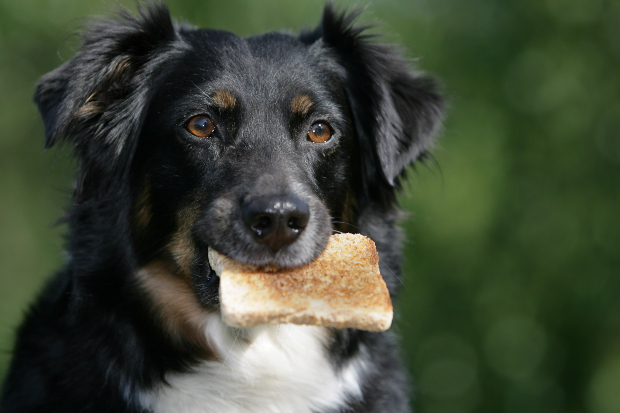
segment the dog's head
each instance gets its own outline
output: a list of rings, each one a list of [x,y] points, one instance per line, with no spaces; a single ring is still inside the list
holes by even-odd
[[[83,47],[74,58],[40,80],[35,97],[45,123],[47,148],[64,138],[71,144],[79,160],[74,206],[70,214],[74,260],[87,268],[121,265],[136,270],[157,259],[197,285],[212,278],[206,256],[208,246],[241,262],[292,267],[310,262],[321,253],[334,230],[358,232],[358,219],[367,207],[386,212],[392,209],[399,180],[408,165],[426,154],[443,107],[432,81],[411,69],[397,52],[363,34],[363,29],[352,25],[355,15],[340,15],[327,5],[318,28],[296,37],[276,32],[244,39],[228,32],[173,25],[164,5],[142,7],[138,18],[124,13],[119,19],[95,22],[85,30]]]

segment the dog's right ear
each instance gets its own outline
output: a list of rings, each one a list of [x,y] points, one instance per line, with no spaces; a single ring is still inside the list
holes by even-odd
[[[69,140],[80,161],[76,190],[76,199],[85,199],[114,185],[113,179],[128,166],[139,130],[149,91],[158,73],[157,67],[172,54],[165,52],[178,37],[167,9],[163,4],[149,4],[139,7],[139,16],[134,16],[124,10],[117,19],[99,20],[88,25],[83,35],[83,46],[72,59],[55,70],[43,76],[37,85],[34,100],[38,107],[45,125],[45,145],[47,149],[61,140]]]

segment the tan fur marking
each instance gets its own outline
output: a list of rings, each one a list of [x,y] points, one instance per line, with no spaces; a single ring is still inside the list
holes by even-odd
[[[191,265],[196,256],[196,252],[194,244],[191,238],[191,228],[198,216],[198,209],[195,205],[191,205],[182,209],[177,216],[177,230],[172,236],[170,244],[170,251],[175,262],[178,266],[180,273],[188,278],[191,273]]]
[[[343,207],[342,214],[342,222],[338,226],[339,230],[343,232],[357,232],[357,228],[353,226],[355,223],[356,212],[358,207],[356,200],[351,191],[348,191],[345,200]]]
[[[187,280],[175,276],[162,261],[154,261],[137,271],[136,278],[140,287],[144,290],[156,309],[166,331],[170,333],[172,337],[182,343],[187,341],[196,346],[202,358],[211,359],[222,358],[209,346],[206,335],[206,320],[211,312],[201,305]]]
[[[307,95],[297,95],[293,100],[291,104],[292,110],[296,113],[300,115],[306,115],[311,108],[313,104],[311,98]]]
[[[213,103],[222,109],[228,110],[232,110],[236,104],[236,100],[233,95],[228,92],[223,90],[219,90],[214,93],[212,97]]]
[[[127,74],[128,70],[131,66],[131,61],[129,56],[125,56],[121,55],[116,58],[111,62],[110,67],[110,83],[117,81]]]
[[[127,56],[119,56],[112,61],[109,66],[107,85],[108,85],[108,90],[97,91],[91,94],[80,108],[75,113],[72,118],[73,119],[88,118],[93,117],[104,112],[108,106],[105,97],[106,92],[119,86],[115,83],[123,83],[123,76],[126,76],[131,66],[130,58]]]
[[[87,100],[84,105],[77,110],[74,115],[72,119],[78,118],[89,118],[101,113],[105,112],[106,105],[102,102],[95,99],[97,94],[98,93],[93,93]]]

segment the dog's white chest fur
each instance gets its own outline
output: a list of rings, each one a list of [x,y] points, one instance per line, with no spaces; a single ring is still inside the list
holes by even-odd
[[[327,331],[320,327],[287,325],[273,326],[262,326],[250,329],[237,330],[224,325],[218,316],[213,315],[207,320],[206,329],[210,344],[221,355],[223,361],[206,361],[192,372],[167,376],[168,385],[163,385],[141,395],[142,405],[155,413],[203,413],[207,412],[230,413],[254,412],[259,413],[307,413],[325,411],[344,406],[347,402],[361,399],[360,380],[366,365],[364,351],[340,370],[336,370],[328,358],[326,349]]]

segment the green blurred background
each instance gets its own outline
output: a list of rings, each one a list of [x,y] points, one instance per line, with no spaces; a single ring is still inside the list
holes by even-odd
[[[418,166],[401,200],[410,214],[403,224],[407,232],[404,294],[400,298],[397,324],[405,360],[416,381],[415,405],[419,413],[500,412],[620,412],[620,1],[588,0],[373,0],[361,20],[376,22],[387,41],[405,44],[409,57],[422,57],[417,65],[441,78],[451,105],[435,156],[437,162]],[[63,228],[52,225],[68,202],[73,163],[67,150],[43,152],[43,128],[31,99],[37,78],[69,59],[80,43],[73,34],[92,14],[105,14],[122,4],[113,1],[53,0],[0,0],[0,378],[4,375],[9,360],[14,328],[46,277],[63,262]],[[324,1],[169,0],[170,9],[177,18],[198,25],[231,30],[243,35],[284,28],[297,29],[316,25]]]

